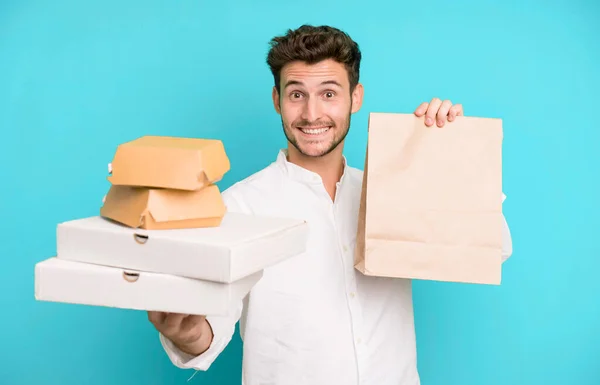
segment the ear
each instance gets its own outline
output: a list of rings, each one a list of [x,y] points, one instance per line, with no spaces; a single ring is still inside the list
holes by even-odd
[[[360,83],[358,83],[352,93],[352,107],[351,112],[354,113],[358,112],[362,106],[364,91],[363,85]]]
[[[278,90],[276,86],[274,86],[272,90],[272,98],[274,106],[275,109],[278,114],[281,114],[281,110],[279,94]]]

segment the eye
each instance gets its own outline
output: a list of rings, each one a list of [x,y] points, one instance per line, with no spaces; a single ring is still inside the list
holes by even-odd
[[[335,95],[335,93],[331,91],[326,91],[328,92],[325,92],[324,97],[330,99],[328,98],[333,98]]]
[[[302,97],[302,93],[297,91],[295,91],[290,93],[290,97],[293,99],[300,99]]]

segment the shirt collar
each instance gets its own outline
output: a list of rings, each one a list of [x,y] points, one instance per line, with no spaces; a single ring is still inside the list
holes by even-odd
[[[289,162],[287,158],[288,154],[288,149],[280,149],[277,158],[276,163],[284,172],[288,176],[292,179],[303,183],[314,184],[322,184],[322,179],[319,174],[306,169],[296,164]],[[345,156],[343,156],[343,172],[339,182],[337,183],[341,184],[346,176],[347,170],[347,160]]]

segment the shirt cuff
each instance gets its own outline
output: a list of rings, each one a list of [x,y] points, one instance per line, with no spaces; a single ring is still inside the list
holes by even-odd
[[[227,317],[206,317],[212,329],[214,337],[209,349],[200,355],[194,356],[184,352],[177,348],[173,342],[167,338],[160,332],[159,337],[162,345],[172,363],[177,367],[184,369],[194,369],[204,371],[208,370],[211,365],[225,348],[231,340],[234,332],[236,322]]]

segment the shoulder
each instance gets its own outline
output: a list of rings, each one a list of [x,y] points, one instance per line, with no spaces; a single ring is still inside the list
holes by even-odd
[[[363,170],[353,167],[349,166],[347,168],[348,175],[352,178],[354,179],[358,179],[362,180],[363,174],[364,173]]]
[[[349,166],[347,166],[346,169],[346,176],[348,179],[352,184],[356,184],[360,186],[362,183],[364,173],[363,170],[361,170],[357,168]]]
[[[229,211],[239,211],[248,213],[251,211],[247,201],[254,195],[260,196],[272,192],[274,188],[281,180],[281,172],[274,162],[272,164],[239,181],[234,183],[222,192],[223,199]]]
[[[225,195],[239,195],[252,190],[268,188],[272,187],[275,182],[279,180],[281,172],[275,163],[273,163],[268,166],[241,180],[233,184],[222,193]]]

